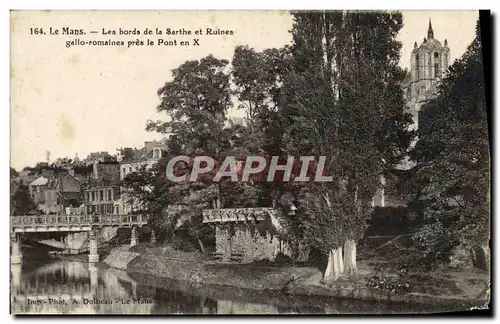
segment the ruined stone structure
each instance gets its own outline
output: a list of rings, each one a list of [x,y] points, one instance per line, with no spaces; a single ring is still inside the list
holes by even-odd
[[[279,210],[272,208],[228,208],[226,209],[212,209],[203,211],[203,222],[214,225],[216,233],[216,254],[225,262],[235,261],[244,263],[248,263],[257,260],[267,259],[271,261],[275,260],[277,254],[281,252],[285,255],[291,256],[292,252],[286,240],[286,236],[287,228]]]
[[[216,251],[222,254],[222,260],[229,261],[233,258],[239,259],[241,252],[241,262],[245,263],[263,259],[274,260],[277,254],[281,252],[286,255],[290,255],[287,243],[276,236],[271,235],[268,231],[264,236],[256,230],[252,232],[251,229],[243,224],[234,224],[234,230],[227,226],[216,226]]]

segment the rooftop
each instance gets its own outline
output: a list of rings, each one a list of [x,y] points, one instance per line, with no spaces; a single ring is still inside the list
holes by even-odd
[[[431,20],[429,18],[429,25],[427,35],[427,37],[423,39],[423,40],[422,44],[418,47],[417,46],[417,42],[415,42],[414,46],[414,50],[417,50],[421,48],[439,48],[443,47],[443,46],[440,41],[434,38],[434,33]],[[446,48],[447,44],[447,40],[445,39],[444,47],[445,46]]]

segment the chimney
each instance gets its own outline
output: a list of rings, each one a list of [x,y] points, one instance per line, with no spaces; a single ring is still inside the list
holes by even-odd
[[[94,179],[97,179],[98,177],[98,163],[99,163],[96,159],[93,164],[93,175]]]

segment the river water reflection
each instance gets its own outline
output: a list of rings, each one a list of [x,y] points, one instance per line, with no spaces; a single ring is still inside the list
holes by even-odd
[[[149,285],[139,284],[124,271],[106,268],[101,265],[91,264],[75,261],[59,261],[28,270],[18,265],[11,265],[11,305],[13,314],[186,314],[281,314],[302,313],[315,314],[376,313],[404,313],[418,310],[407,307],[411,305],[387,305],[347,300],[332,300],[325,302],[318,302],[311,299],[304,300],[282,294],[271,298],[264,296],[250,297],[241,294],[230,288],[224,288],[227,292],[210,289],[167,289],[154,287],[153,280],[143,279],[139,282],[149,282]]]

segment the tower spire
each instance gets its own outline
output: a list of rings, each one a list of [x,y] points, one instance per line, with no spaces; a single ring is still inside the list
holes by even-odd
[[[428,38],[427,36],[428,39],[433,39],[434,37],[434,35],[432,27],[431,19],[429,18],[428,34]]]

